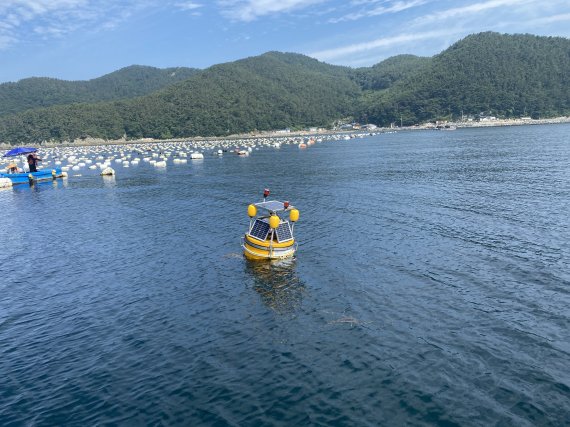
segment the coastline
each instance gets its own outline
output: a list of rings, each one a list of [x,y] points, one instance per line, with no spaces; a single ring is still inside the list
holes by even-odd
[[[453,126],[457,128],[466,128],[489,127],[515,126],[530,125],[558,124],[565,123],[570,123],[570,116],[561,116],[561,117],[541,119],[520,118],[516,119],[493,119],[477,121],[463,121],[453,122],[455,121],[444,122],[446,125]],[[433,123],[427,123],[429,124],[419,125],[419,128],[428,129],[432,129],[436,127]]]
[[[570,116],[563,116],[554,118],[540,119],[499,119],[479,121],[439,122],[439,126],[431,122],[419,125],[396,127],[377,127],[373,129],[331,130],[320,129],[313,131],[282,132],[278,131],[267,131],[215,137],[194,137],[163,139],[145,138],[133,140],[124,139],[112,140],[107,140],[99,138],[88,138],[71,141],[64,141],[60,143],[53,143],[25,144],[25,145],[39,148],[72,147],[108,145],[125,145],[171,143],[190,141],[197,143],[204,143],[222,141],[234,141],[255,139],[298,138],[304,138],[314,136],[325,136],[367,133],[380,133],[417,130],[452,130],[466,128],[477,128],[558,124],[570,123]],[[0,149],[9,149],[15,146],[0,142]]]

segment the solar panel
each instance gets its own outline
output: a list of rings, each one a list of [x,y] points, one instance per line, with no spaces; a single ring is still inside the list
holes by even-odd
[[[289,222],[285,221],[280,224],[276,230],[276,232],[277,238],[279,243],[290,240],[293,238]]]
[[[267,202],[256,203],[255,205],[260,209],[262,209],[271,212],[279,212],[284,210],[284,203],[279,201],[265,201]]]
[[[270,227],[268,223],[259,219],[256,219],[249,233],[251,236],[256,238],[260,240],[265,240],[270,229]]]

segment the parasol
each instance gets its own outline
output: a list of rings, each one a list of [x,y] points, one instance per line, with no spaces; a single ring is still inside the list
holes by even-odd
[[[36,152],[39,149],[32,147],[19,147],[12,149],[5,153],[3,157],[13,157],[21,155],[23,155]]]

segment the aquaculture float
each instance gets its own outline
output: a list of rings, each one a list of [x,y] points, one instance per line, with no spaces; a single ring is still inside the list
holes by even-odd
[[[10,158],[16,158],[22,155],[24,168],[18,168],[17,163],[12,163],[8,165],[7,173],[0,173],[0,180],[4,182],[8,179],[12,185],[23,184],[29,184],[31,185],[38,181],[53,180],[67,176],[66,175],[61,168],[45,169],[39,170],[35,172],[25,171],[25,155],[28,154],[35,153],[38,149],[31,147],[18,147],[6,152],[3,157]],[[19,172],[19,170],[23,170],[25,172]]]
[[[270,193],[268,189],[265,189],[263,202],[250,204],[247,210],[250,222],[248,231],[242,239],[242,247],[246,258],[252,260],[274,260],[288,258],[294,255],[297,249],[297,244],[293,234],[295,222],[299,220],[299,211],[287,201],[282,202],[274,200],[268,201],[266,199]]]

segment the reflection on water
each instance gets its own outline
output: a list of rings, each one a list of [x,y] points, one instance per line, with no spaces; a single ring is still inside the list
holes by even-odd
[[[116,187],[116,179],[114,175],[103,175],[102,178],[103,178],[104,186],[107,188],[112,188]]]
[[[19,192],[40,192],[42,191],[68,187],[68,182],[67,178],[61,178],[53,180],[51,178],[47,180],[36,181],[31,184],[27,183],[21,184],[17,184],[11,187],[8,187],[9,190]]]
[[[269,262],[265,261],[256,261],[246,260],[245,265],[246,272],[252,276],[254,280],[254,288],[259,294],[264,304],[277,312],[282,314],[291,312],[300,306],[304,295],[306,291],[305,285],[298,275],[295,268],[295,257],[283,260],[278,260]]]

